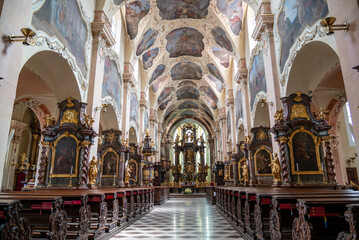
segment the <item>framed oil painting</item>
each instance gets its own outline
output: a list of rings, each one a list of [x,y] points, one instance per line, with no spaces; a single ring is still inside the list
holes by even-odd
[[[130,170],[130,179],[129,177],[130,184],[136,184],[137,182],[137,178],[138,166],[137,162],[133,159],[130,159],[128,162],[128,163]]]
[[[263,146],[257,150],[254,155],[255,169],[256,172],[254,173],[257,175],[272,175],[271,167],[269,165],[271,164],[272,158],[272,154],[268,149]]]
[[[101,171],[102,174],[100,175],[103,177],[113,177],[115,174],[116,176],[118,175],[118,171],[119,157],[117,153],[111,148],[110,148],[103,154],[102,158]]]
[[[243,119],[243,114],[242,97],[242,93],[239,89],[236,94],[235,101],[235,109],[236,119],[236,123],[237,129],[239,126],[239,120],[242,119]]]
[[[138,128],[139,123],[138,118],[139,118],[138,113],[139,106],[136,94],[134,93],[132,93],[130,97],[130,122],[134,122]]]
[[[118,110],[121,111],[122,101],[122,84],[121,75],[118,71],[116,63],[108,57],[105,57],[104,76],[103,80],[101,97],[104,98],[104,97],[109,96],[113,98],[116,103],[117,107]]]
[[[243,171],[242,167],[247,160],[245,159],[247,158],[243,158],[239,160],[238,165],[238,177],[239,181],[242,181],[243,179]]]
[[[254,106],[254,102],[257,94],[262,91],[267,92],[265,73],[264,65],[262,53],[259,53],[261,54],[255,56],[253,59],[252,65],[249,76],[249,80],[250,98],[250,102],[251,110],[252,110]]]
[[[322,174],[322,171],[320,163],[319,144],[315,135],[311,132],[302,128],[293,132],[289,138],[289,142],[288,143],[290,152],[291,160],[291,166],[292,174]]]
[[[229,172],[229,180],[234,180],[234,178],[235,164],[233,163],[232,162],[229,166],[229,170],[228,168]]]
[[[54,145],[52,149],[52,161],[50,173],[51,177],[76,177],[78,172],[77,170],[80,147],[79,141],[75,136],[71,134],[67,135],[63,134],[55,142],[54,140]]]

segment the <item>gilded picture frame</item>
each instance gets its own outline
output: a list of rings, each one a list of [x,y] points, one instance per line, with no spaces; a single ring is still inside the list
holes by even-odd
[[[270,159],[269,160],[267,166],[270,169],[269,163],[270,164],[272,162],[273,158],[272,154],[265,146],[261,146],[259,149],[258,148],[254,154],[255,173],[255,175],[262,176],[272,176],[271,169],[270,172],[271,173],[259,173],[258,167],[259,167],[258,161],[260,160],[258,154],[262,151],[266,151],[264,152],[268,153]]]
[[[116,161],[115,165],[116,167],[115,172],[115,176],[118,176],[119,157],[119,156],[111,147],[102,155],[101,160],[101,177],[114,177],[113,174],[104,174],[104,164],[105,158],[108,153],[113,153],[115,155],[116,159],[115,161]]]
[[[130,164],[134,163],[135,169],[135,175],[133,178],[132,173],[129,179],[130,180],[134,181],[132,182],[137,182],[138,176],[137,177],[138,173],[138,164],[136,160],[135,162],[135,160],[131,158],[128,162],[128,164]]]
[[[320,156],[320,150],[319,150],[321,142],[321,139],[316,136],[311,132],[307,130],[302,126],[298,129],[292,132],[288,139],[288,145],[290,154],[291,166],[291,170],[292,174],[296,175],[317,174],[323,174],[323,170],[321,165]],[[299,133],[303,133],[307,134],[313,139],[315,152],[315,156],[318,170],[316,171],[300,171],[302,170],[297,171],[296,167],[295,156],[294,158],[294,153],[293,138]]]
[[[65,132],[65,133],[61,135],[53,142],[53,146],[50,148],[52,149],[51,156],[51,167],[49,177],[53,178],[60,177],[77,177],[78,175],[78,169],[79,155],[81,147],[80,141],[78,140],[76,136],[67,132]],[[72,174],[54,174],[54,169],[56,157],[56,149],[59,142],[59,141],[64,138],[71,138],[75,140],[77,146],[76,149],[76,157],[75,162],[74,173]]]

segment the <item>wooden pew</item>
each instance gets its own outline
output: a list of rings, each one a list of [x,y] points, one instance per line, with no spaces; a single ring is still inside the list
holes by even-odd
[[[326,198],[304,198],[298,199],[297,204],[298,216],[294,219],[292,229],[292,238],[300,240],[313,239],[324,239],[333,240],[337,239],[337,234],[346,229],[347,223],[343,217],[346,210],[346,205],[352,203],[359,204],[359,197],[338,197],[329,196]]]
[[[31,235],[31,230],[29,222],[26,218],[20,217],[19,213],[22,207],[19,200],[13,199],[0,199],[0,239],[4,239],[15,240],[19,239],[26,240],[30,239]]]
[[[67,232],[67,215],[63,208],[63,202],[61,197],[55,196],[20,195],[13,195],[5,193],[0,193],[0,198],[2,202],[12,201],[21,202],[16,204],[11,208],[9,208],[11,212],[11,218],[10,225],[12,228],[20,229],[21,233],[16,233],[14,239],[30,239],[26,237],[18,237],[19,234],[27,236],[44,238],[65,239]],[[22,225],[21,227],[17,228],[16,225]],[[7,237],[1,239],[12,239]],[[20,208],[23,211],[19,212]]]
[[[345,219],[349,226],[347,227],[348,231],[344,230],[339,233],[337,237],[338,240],[353,239],[357,239],[359,235],[358,231],[359,213],[359,204],[349,204],[345,206],[347,209],[344,214]]]

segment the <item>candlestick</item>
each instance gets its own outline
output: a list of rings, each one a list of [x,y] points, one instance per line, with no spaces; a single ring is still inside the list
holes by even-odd
[[[103,186],[102,185],[102,184],[101,181],[102,183],[101,179],[102,173],[100,173],[99,182],[99,187]]]

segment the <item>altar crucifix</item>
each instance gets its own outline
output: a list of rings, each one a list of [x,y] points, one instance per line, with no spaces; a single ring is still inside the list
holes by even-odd
[[[205,182],[207,175],[208,166],[205,166],[204,152],[205,146],[203,136],[197,139],[197,129],[195,126],[188,123],[181,128],[183,137],[181,140],[178,134],[176,137],[174,149],[175,149],[175,166],[173,167],[174,171],[173,175],[175,183],[184,182],[193,182],[197,180],[199,182]],[[183,164],[183,168],[179,162],[179,156],[182,151],[184,159]],[[196,159],[197,152],[201,153],[200,154],[200,160],[197,164]],[[198,171],[196,170],[198,165]]]

